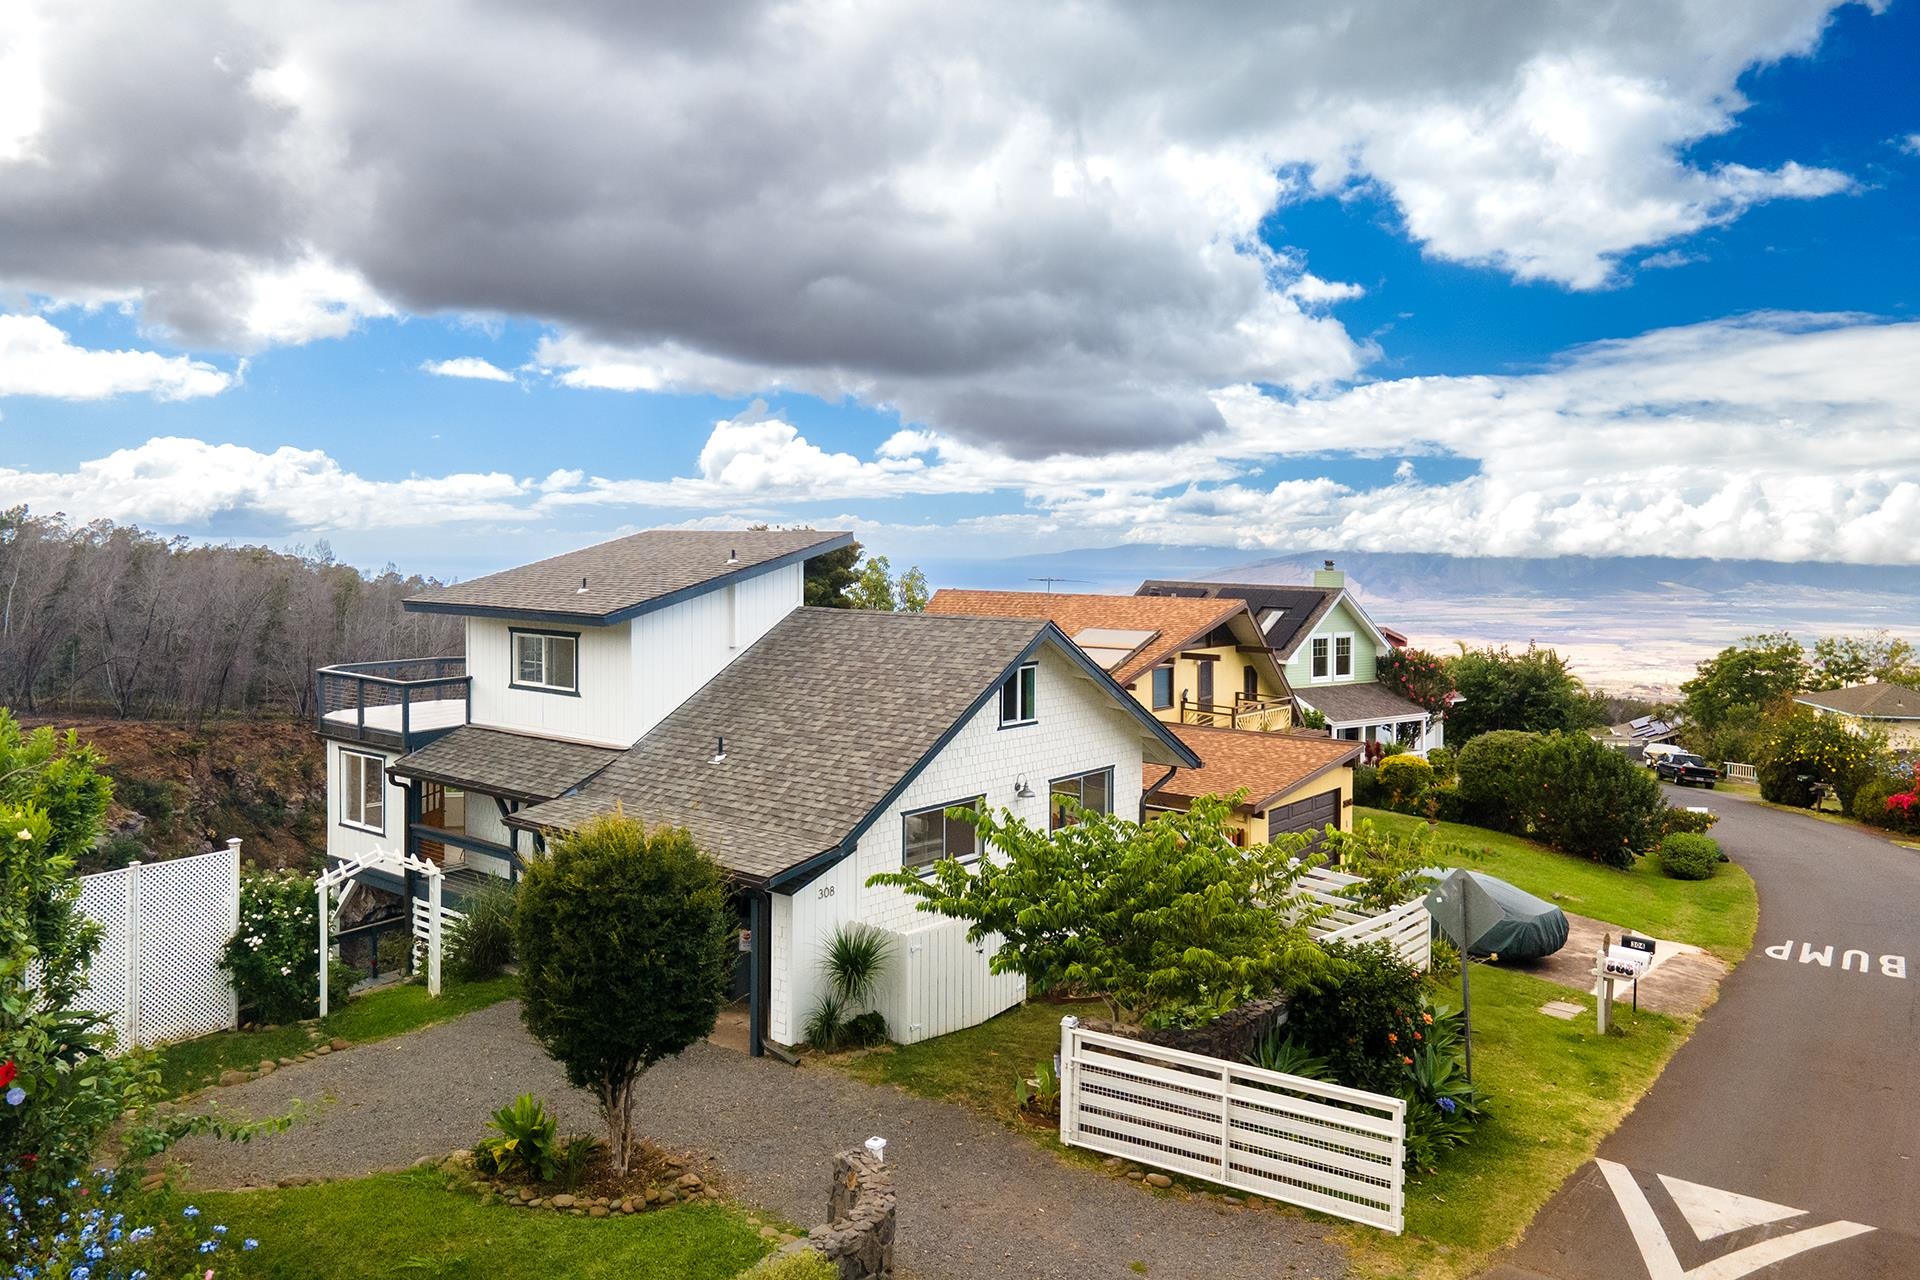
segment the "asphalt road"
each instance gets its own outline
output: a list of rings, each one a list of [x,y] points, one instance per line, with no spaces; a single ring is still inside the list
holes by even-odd
[[[1713,834],[1759,886],[1760,917],[1755,949],[1724,982],[1720,998],[1641,1104],[1542,1210],[1520,1244],[1483,1280],[1732,1280],[1752,1274],[1775,1280],[1871,1280],[1920,1277],[1920,907],[1920,854],[1857,831],[1715,793],[1667,791],[1675,804],[1707,804],[1721,815]]]

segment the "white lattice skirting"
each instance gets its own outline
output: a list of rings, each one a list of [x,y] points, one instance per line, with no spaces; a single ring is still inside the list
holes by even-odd
[[[89,973],[89,986],[77,1001],[79,1007],[108,1014],[121,1047],[148,1046],[234,1027],[238,1011],[230,979],[219,963],[226,943],[237,928],[239,915],[239,839],[218,851],[152,864],[133,863],[124,869],[82,876],[81,910],[103,927],[103,940]]]

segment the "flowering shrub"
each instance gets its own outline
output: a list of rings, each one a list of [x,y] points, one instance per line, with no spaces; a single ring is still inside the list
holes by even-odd
[[[1377,768],[1377,779],[1384,791],[1388,807],[1405,812],[1415,812],[1419,802],[1435,782],[1435,771],[1428,761],[1416,755],[1402,754],[1385,758]]]
[[[1872,780],[1885,753],[1885,734],[1856,734],[1837,718],[1802,710],[1770,717],[1760,731],[1754,761],[1763,798],[1774,803],[1810,808],[1816,800],[1815,784],[1830,786],[1844,811],[1850,811],[1857,791]]]
[[[1444,712],[1453,684],[1443,659],[1426,651],[1410,648],[1390,648],[1377,659],[1376,681],[1429,713],[1437,715]]]
[[[1853,816],[1872,825],[1903,833],[1920,833],[1920,788],[1893,777],[1882,777],[1873,779],[1861,787],[1855,796],[1851,810]]]
[[[232,1238],[226,1225],[206,1222],[199,1209],[190,1204],[176,1210],[166,1196],[143,1196],[126,1186],[126,1180],[106,1170],[95,1170],[89,1177],[69,1179],[65,1198],[23,1196],[11,1183],[0,1183],[0,1225],[4,1225],[5,1257],[12,1262],[4,1280],[174,1280],[181,1277],[239,1280],[258,1273],[253,1264],[257,1240]]]
[[[292,871],[249,873],[241,881],[239,927],[227,944],[222,963],[233,978],[240,1007],[249,1010],[254,1021],[273,1025],[313,1016],[317,1011],[318,936],[317,892],[313,881]],[[330,966],[330,1001],[336,1008],[345,1002],[354,974],[336,963]]]

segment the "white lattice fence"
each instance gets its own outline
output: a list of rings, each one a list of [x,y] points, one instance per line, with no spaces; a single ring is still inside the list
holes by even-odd
[[[124,869],[81,877],[81,909],[103,927],[102,943],[89,972],[89,987],[79,998],[78,1005],[110,1015],[121,1046],[146,1046],[234,1027],[238,1017],[231,981],[219,963],[225,944],[237,927],[239,912],[239,840],[230,840],[226,849],[154,864],[133,863]]]

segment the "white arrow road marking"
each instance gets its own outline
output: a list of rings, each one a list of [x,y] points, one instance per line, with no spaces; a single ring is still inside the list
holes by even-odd
[[[1761,1241],[1690,1269],[1682,1269],[1668,1236],[1631,1171],[1614,1162],[1596,1159],[1621,1209],[1652,1280],[1735,1280],[1795,1255],[1871,1231],[1872,1227],[1845,1221],[1832,1222]],[[1805,1211],[1789,1209],[1784,1216],[1793,1216]],[[1770,1209],[1781,1209],[1785,1206],[1767,1205]],[[1766,1205],[1763,1201],[1748,1201],[1756,1205]]]
[[[1662,1174],[1659,1178],[1697,1238],[1703,1242],[1745,1228],[1774,1222],[1800,1215],[1806,1211],[1675,1178]]]

